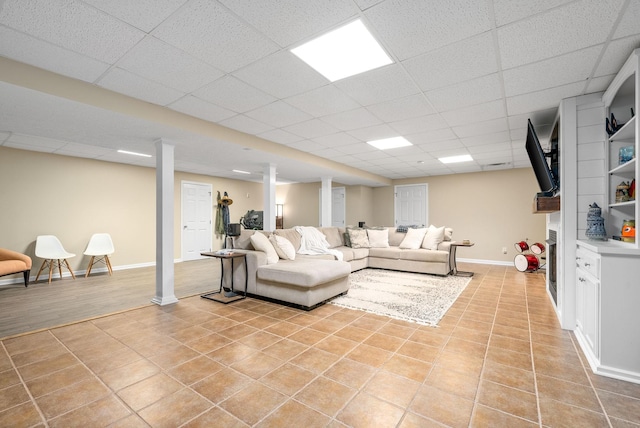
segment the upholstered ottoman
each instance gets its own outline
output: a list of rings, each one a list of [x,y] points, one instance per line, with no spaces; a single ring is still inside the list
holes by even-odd
[[[256,292],[258,296],[280,302],[284,302],[308,310],[312,309],[339,295],[343,294],[349,290],[349,275],[352,269],[348,262],[332,260],[298,260],[292,261],[282,260],[274,264],[260,266],[257,270]]]

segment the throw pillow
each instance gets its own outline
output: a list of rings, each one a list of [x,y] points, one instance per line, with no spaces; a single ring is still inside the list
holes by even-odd
[[[279,258],[278,254],[269,240],[263,233],[257,232],[251,236],[251,242],[255,250],[264,252],[267,256],[267,264],[274,264],[278,262]]]
[[[273,246],[279,257],[279,258],[287,260],[295,260],[296,251],[292,243],[287,239],[281,236],[273,234],[269,236],[269,240]]]
[[[396,232],[403,233],[407,233],[408,229],[413,229],[422,228],[425,226],[415,225],[400,225],[396,228]]]
[[[351,244],[351,248],[369,248],[370,246],[366,229],[348,229],[347,231],[349,235],[349,239]]]
[[[424,238],[421,245],[422,248],[433,250],[437,250],[439,244],[444,241],[445,227],[435,227],[434,225],[430,225]]]
[[[370,229],[366,229],[369,242],[371,248],[389,248],[388,236],[389,234],[386,228],[384,230]]]
[[[451,228],[445,227],[445,230],[444,241],[451,241],[452,239],[453,229]]]
[[[348,232],[344,232],[343,237],[344,241],[344,245],[348,247],[351,247],[351,243],[350,241],[349,234]]]
[[[421,245],[427,230],[426,228],[420,228],[416,229],[410,228],[407,231],[406,235],[402,242],[400,243],[399,248],[404,249],[419,249]]]

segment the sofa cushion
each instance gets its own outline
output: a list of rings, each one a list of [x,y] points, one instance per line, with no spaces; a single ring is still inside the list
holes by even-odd
[[[435,227],[434,225],[430,225],[424,238],[421,245],[422,248],[433,250],[438,250],[438,244],[444,241],[445,228],[444,226],[440,227]]]
[[[279,258],[278,254],[269,240],[263,233],[254,233],[250,239],[253,246],[256,250],[264,252],[267,256],[267,264],[274,264],[278,262]]]
[[[286,261],[276,264],[262,266],[258,268],[257,273],[258,278],[262,280],[287,284],[303,287],[313,287],[348,276],[351,272],[351,268],[349,263],[343,261],[327,260],[316,260],[306,261],[298,260],[296,261]]]
[[[421,245],[427,230],[426,228],[421,228],[417,229],[409,228],[402,242],[400,243],[399,248],[404,249],[419,249]]]
[[[329,244],[329,248],[334,248],[339,247],[344,245],[341,237],[341,233],[337,227],[322,227],[318,229],[325,235],[326,239]]]
[[[366,229],[347,229],[352,249],[353,248],[367,248],[370,246]]]
[[[384,248],[389,247],[388,237],[389,233],[385,227],[383,230],[367,229],[367,234],[369,241],[370,247],[375,248]]]
[[[295,260],[296,251],[291,242],[284,237],[273,234],[269,235],[269,239],[277,253],[280,259],[291,260]]]
[[[24,261],[20,260],[2,260],[0,263],[0,275],[4,275],[8,274],[21,272],[29,269]]]
[[[369,249],[369,257],[385,258],[395,260],[405,260],[431,262],[440,262],[444,263],[448,262],[448,252],[444,251],[435,251],[423,249],[409,250],[411,249],[401,249],[397,247],[390,247],[388,248],[373,248]]]

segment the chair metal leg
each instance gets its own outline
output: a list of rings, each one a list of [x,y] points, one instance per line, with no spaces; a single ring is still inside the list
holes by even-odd
[[[24,281],[25,287],[28,287],[30,274],[30,269],[23,272],[24,277]]]

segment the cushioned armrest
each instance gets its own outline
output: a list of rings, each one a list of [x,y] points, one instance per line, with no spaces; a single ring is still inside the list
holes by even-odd
[[[30,269],[32,265],[32,261],[30,257],[24,254],[10,250],[6,249],[0,248],[0,260],[18,260],[22,261],[27,265],[27,269]]]
[[[451,245],[452,242],[456,242],[454,241],[445,241],[440,243],[439,242],[437,249],[443,251],[450,251]]]

